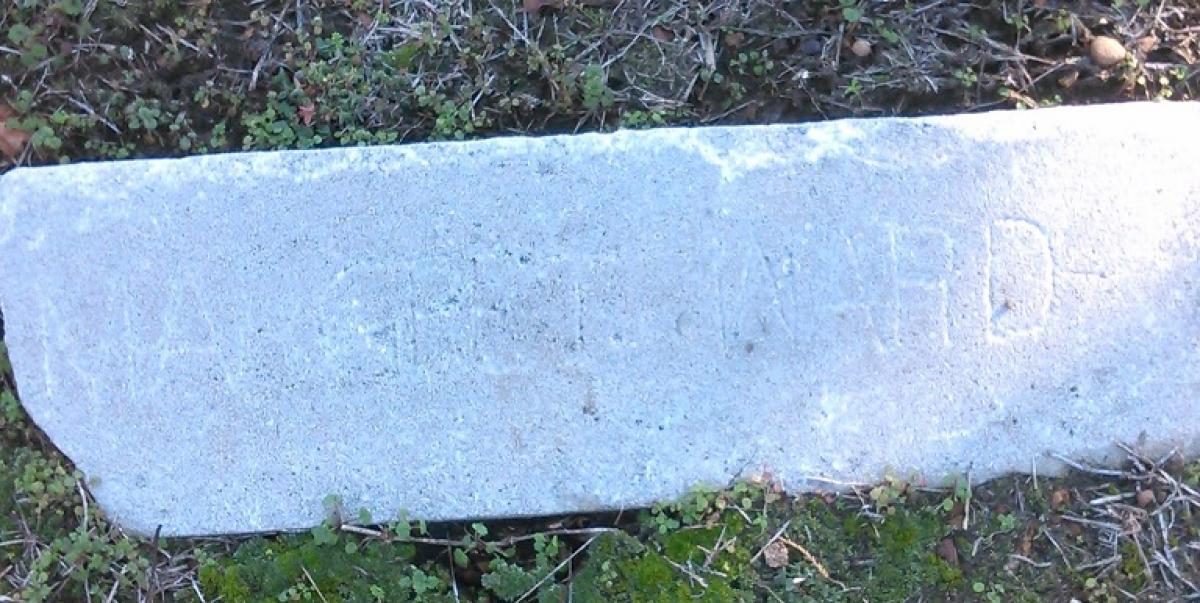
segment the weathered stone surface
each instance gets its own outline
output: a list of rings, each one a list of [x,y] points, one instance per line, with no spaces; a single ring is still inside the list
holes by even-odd
[[[326,494],[385,519],[402,510],[430,519],[554,513],[642,504],[702,484],[767,470],[799,489],[816,479],[874,480],[887,468],[932,479],[969,470],[976,480],[1011,470],[1053,470],[1049,452],[1098,460],[1119,440],[1195,448],[1200,428],[1200,172],[1197,168],[1200,106],[1135,104],[921,119],[890,119],[789,126],[693,129],[308,152],[264,153],[22,169],[0,179],[0,291],[15,374],[29,413],[90,478],[99,503],[130,529],[174,535],[302,528],[320,520]]]

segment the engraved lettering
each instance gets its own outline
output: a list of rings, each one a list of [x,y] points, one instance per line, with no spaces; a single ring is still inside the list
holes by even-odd
[[[986,231],[985,298],[987,340],[996,343],[1016,338],[1037,336],[1042,332],[1047,317],[1054,288],[1054,266],[1049,237],[1040,226],[1028,220],[1011,218],[994,221]]]

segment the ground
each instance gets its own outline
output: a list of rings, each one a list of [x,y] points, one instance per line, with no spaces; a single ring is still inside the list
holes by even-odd
[[[1190,0],[1036,1],[676,0],[453,0],[9,0],[0,4],[0,172],[17,165],[268,148],[293,148],[660,126],[794,121],[841,117],[953,112],[1151,99],[1194,100],[1200,89],[1200,6]],[[8,362],[0,360],[0,601],[612,601],[1173,600],[1200,593],[1199,465],[1174,456],[1150,460],[1133,449],[1120,470],[1086,468],[1058,480],[1019,475],[983,484],[921,484],[919,476],[897,476],[839,493],[781,494],[768,478],[629,512],[477,524],[426,525],[403,518],[370,518],[328,500],[329,522],[301,535],[166,542],[132,537],[107,522],[89,496],[84,481],[23,415]]]

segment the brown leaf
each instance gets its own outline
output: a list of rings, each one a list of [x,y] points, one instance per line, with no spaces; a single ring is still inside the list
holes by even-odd
[[[315,106],[312,102],[306,105],[300,107],[296,110],[305,126],[311,125],[315,114]]]
[[[777,540],[770,544],[764,549],[763,554],[766,563],[768,567],[777,569],[786,566],[789,560],[789,554],[787,546],[781,541]]]
[[[1070,503],[1071,497],[1069,491],[1065,488],[1059,488],[1052,492],[1050,499],[1051,506],[1054,510],[1058,510]]]
[[[1076,70],[1070,70],[1066,73],[1058,78],[1059,85],[1064,88],[1070,88],[1078,81],[1080,73]]]
[[[953,504],[950,511],[947,515],[947,521],[949,526],[961,526],[965,517],[966,508],[962,501],[956,500]]]
[[[1027,557],[1032,553],[1033,539],[1036,532],[1033,525],[1030,525],[1019,540],[1016,548],[1019,554]]]
[[[7,105],[0,103],[0,153],[10,159],[15,159],[23,150],[30,137],[30,133],[8,126],[8,120],[15,117],[15,112]]]
[[[948,564],[954,567],[958,567],[958,554],[956,546],[951,538],[944,538],[939,544],[937,548],[937,555],[941,558]]]
[[[657,24],[651,30],[653,37],[658,40],[664,42],[669,42],[673,40],[675,36],[674,32]]]

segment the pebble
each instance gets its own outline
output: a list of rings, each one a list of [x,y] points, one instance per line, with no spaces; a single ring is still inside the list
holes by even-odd
[[[859,57],[866,57],[870,55],[872,51],[872,47],[870,43],[862,39],[857,39],[851,46],[852,53]]]
[[[803,41],[800,46],[800,50],[805,54],[811,56],[821,55],[823,51],[823,43],[819,40],[814,38],[810,38]]]
[[[1089,53],[1092,60],[1098,65],[1102,67],[1110,67],[1119,63],[1125,59],[1127,52],[1123,45],[1114,38],[1106,36],[1098,36],[1092,40],[1089,46]]]

